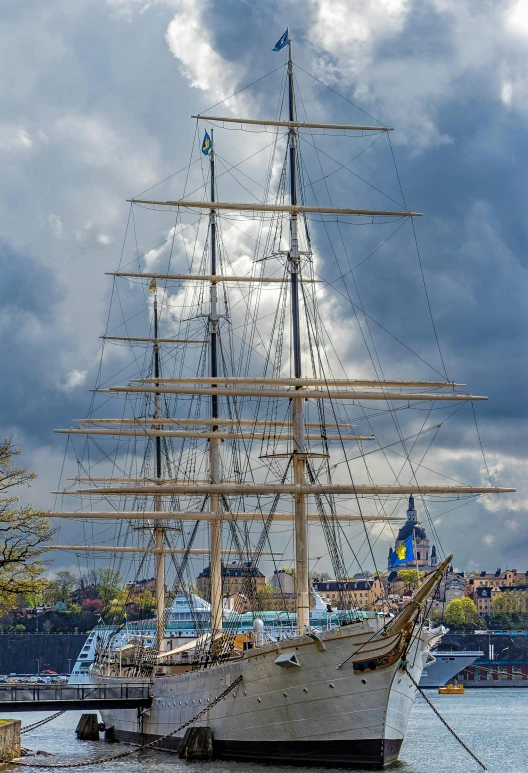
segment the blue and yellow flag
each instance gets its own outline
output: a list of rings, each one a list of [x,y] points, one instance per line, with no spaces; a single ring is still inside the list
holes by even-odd
[[[281,37],[277,42],[272,50],[273,51],[277,52],[279,51],[288,44],[289,40],[289,30],[288,27]]]
[[[204,155],[208,155],[211,149],[212,145],[211,139],[207,131],[206,129],[203,141],[201,150]]]
[[[402,564],[411,562],[415,560],[414,554],[413,539],[412,535],[395,548],[392,557],[391,566],[397,566]]]

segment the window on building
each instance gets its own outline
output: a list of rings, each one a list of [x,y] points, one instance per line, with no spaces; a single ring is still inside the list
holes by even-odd
[[[420,560],[421,560],[421,554],[419,550],[417,553],[417,559]]]

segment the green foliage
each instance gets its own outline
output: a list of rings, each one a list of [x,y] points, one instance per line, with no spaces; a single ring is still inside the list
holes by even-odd
[[[155,598],[151,591],[145,590],[134,599],[135,604],[138,608],[139,619],[150,617],[153,614],[155,606]]]
[[[528,625],[528,592],[524,591],[503,591],[494,597],[491,604],[492,608],[490,619],[491,626],[496,629],[509,630],[513,630],[525,629]]]
[[[97,585],[100,596],[104,606],[104,614],[115,613],[116,608],[120,606],[121,612],[127,599],[127,595],[124,589],[125,585],[124,579],[117,570],[110,568],[102,568],[97,570]]]
[[[36,510],[31,505],[19,505],[20,497],[11,495],[10,491],[22,486],[30,486],[36,475],[22,467],[16,466],[14,459],[22,452],[13,443],[11,439],[7,438],[0,442],[0,609],[4,614],[10,610],[16,608],[19,596],[40,592],[46,584],[43,577],[46,562],[43,558],[46,549],[44,543],[51,539],[53,532],[44,512]]]
[[[486,627],[484,622],[480,616],[474,603],[469,597],[463,597],[465,598],[452,600],[447,606],[444,613],[444,618],[450,629],[457,630],[468,630],[481,629]]]
[[[418,580],[424,577],[424,573],[416,569],[402,569],[398,571],[398,577],[403,581],[405,585],[411,587],[416,586]]]
[[[54,604],[58,602],[62,602],[69,605],[71,601],[71,594],[77,584],[77,581],[74,575],[68,571],[60,571],[49,581],[43,592],[44,599],[47,603]]]

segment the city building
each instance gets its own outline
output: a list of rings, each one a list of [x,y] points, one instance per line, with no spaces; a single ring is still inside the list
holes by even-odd
[[[156,581],[154,577],[151,578],[139,580],[128,583],[126,585],[127,598],[129,602],[133,602],[139,596],[146,591],[150,592],[156,598]],[[165,584],[165,595],[167,595],[167,587]]]
[[[250,598],[254,598],[257,592],[266,586],[266,580],[265,575],[255,566],[250,562],[244,563],[234,562],[230,564],[222,564],[222,593],[225,598],[237,593],[242,593]],[[196,583],[198,594],[203,598],[210,602],[210,566],[206,566],[196,578]]]
[[[377,578],[371,578],[371,579],[339,581],[333,580],[313,583],[313,588],[324,600],[328,600],[333,606],[339,606],[343,602],[351,603],[361,608],[375,605],[377,601],[381,600],[385,598],[385,592],[383,584],[381,580]]]
[[[396,539],[394,549],[390,546],[388,558],[388,568],[389,572],[394,569],[417,568],[421,571],[428,572],[436,568],[438,564],[438,560],[435,546],[431,545],[426,533],[420,522],[415,507],[414,498],[411,494],[409,498],[409,503],[406,515],[407,517],[405,524],[400,528]],[[404,563],[399,563],[396,568],[393,565],[393,555],[396,548],[401,544],[407,540],[411,535],[413,539],[414,558]]]
[[[489,617],[492,610],[492,599],[501,592],[499,587],[495,586],[491,588],[486,586],[482,586],[475,589],[473,600],[479,614],[483,617]]]
[[[126,590],[129,601],[132,601],[145,591],[148,591],[155,596],[156,590],[156,582],[155,578],[150,578],[134,581],[126,584]]]
[[[295,594],[295,577],[290,573],[283,569],[275,570],[272,576],[270,583],[272,587],[280,590],[283,595],[287,596],[291,596]]]
[[[502,572],[499,567],[494,574],[489,574],[483,571],[479,574],[474,576],[466,577],[465,588],[465,595],[469,597],[476,603],[476,589],[483,587],[489,588],[512,587],[516,586],[517,570],[513,569]]]
[[[231,612],[235,612],[241,614],[252,611],[252,605],[248,597],[242,593],[236,592],[225,599],[225,609]]]

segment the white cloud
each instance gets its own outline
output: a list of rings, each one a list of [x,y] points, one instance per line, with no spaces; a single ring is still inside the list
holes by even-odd
[[[64,228],[62,220],[60,216],[55,214],[51,214],[48,218],[48,224],[50,229],[52,233],[57,239],[61,239],[65,236],[64,232]]]
[[[0,151],[9,152],[31,149],[33,145],[33,141],[27,131],[23,127],[4,124],[5,125],[0,125]]]
[[[511,102],[513,93],[513,85],[511,81],[507,80],[503,84],[501,90],[501,98],[504,104],[508,106]]]
[[[485,535],[483,539],[483,543],[488,546],[490,546],[495,542],[495,538],[493,535],[489,534]]]
[[[87,371],[85,370],[72,369],[67,375],[65,380],[63,384],[63,389],[66,391],[70,391],[80,386],[84,385],[87,374]]]
[[[372,48],[377,39],[401,32],[412,6],[411,0],[368,0],[355,7],[347,0],[316,0],[313,26],[314,42],[328,51],[337,51],[343,54],[345,50],[358,67],[361,60],[370,59],[373,52]]]
[[[506,29],[510,32],[517,35],[528,37],[528,2],[525,0],[518,0],[514,2],[506,12],[504,19]]]
[[[69,150],[77,159],[94,168],[112,170],[119,175],[121,183],[130,184],[136,186],[149,185],[155,182],[156,176],[153,161],[157,161],[158,145],[153,139],[143,138],[141,149],[130,131],[126,133],[111,123],[107,116],[73,112],[58,119],[55,128],[55,138],[57,142],[68,142]]]
[[[179,0],[177,4],[178,12],[169,24],[166,34],[167,43],[174,56],[181,62],[180,71],[189,81],[191,86],[208,92],[217,99],[222,99],[228,96],[235,90],[236,76],[233,66],[227,62],[214,50],[207,27],[205,10],[208,4],[202,0]]]

